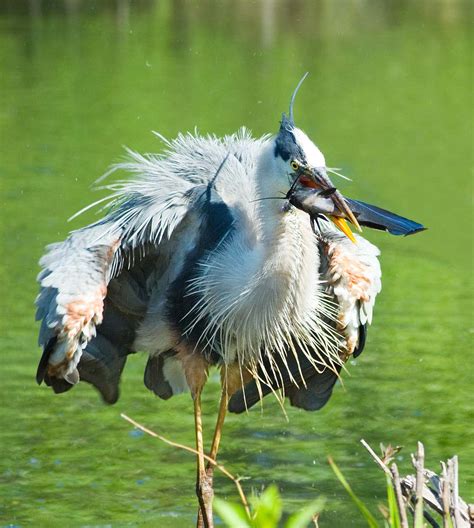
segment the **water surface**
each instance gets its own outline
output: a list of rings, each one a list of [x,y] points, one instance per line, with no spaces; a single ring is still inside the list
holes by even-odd
[[[192,405],[188,395],[161,402],[143,387],[144,356],[131,357],[123,378],[121,400],[113,407],[104,406],[89,385],[80,386],[60,397],[33,382],[38,356],[33,305],[38,260],[46,244],[64,238],[68,231],[94,219],[93,212],[68,224],[65,219],[100,195],[91,193],[90,184],[123,155],[122,144],[148,153],[162,148],[150,130],[169,136],[197,127],[202,132],[229,133],[246,124],[257,135],[275,131],[293,88],[305,70],[311,73],[300,93],[295,108],[297,122],[319,144],[330,165],[340,167],[354,182],[337,182],[347,195],[390,208],[426,224],[429,231],[406,240],[366,231],[366,237],[381,247],[384,281],[365,353],[355,362],[325,409],[315,414],[288,408],[288,423],[276,403],[268,398],[263,409],[227,419],[221,459],[234,473],[251,477],[244,485],[249,492],[276,481],[290,512],[321,493],[329,499],[320,526],[364,526],[326,463],[331,454],[361,497],[375,510],[384,493],[384,478],[358,443],[362,436],[375,447],[380,442],[406,445],[398,462],[402,472],[410,472],[409,453],[420,439],[426,444],[427,463],[435,470],[439,460],[458,453],[461,467],[461,494],[473,500],[474,460],[472,396],[472,350],[470,170],[472,166],[469,62],[472,51],[468,4],[457,2],[264,1],[260,2],[123,1],[45,2],[33,0],[0,4],[1,332],[0,396],[1,400],[0,524],[20,526],[192,526],[194,515],[194,459],[135,431],[118,416],[122,411],[177,442],[193,444]],[[213,424],[218,392],[217,378],[211,377],[204,399],[207,428]],[[238,500],[232,483],[217,475],[216,494]]]

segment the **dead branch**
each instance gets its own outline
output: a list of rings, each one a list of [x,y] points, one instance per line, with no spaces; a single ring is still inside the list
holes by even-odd
[[[391,468],[391,476],[396,498],[397,502],[400,520],[401,528],[408,528],[408,522],[406,508],[406,503],[402,494],[399,472],[396,463],[392,463]]]
[[[423,498],[424,476],[424,447],[422,443],[418,441],[416,456],[412,454],[412,462],[416,472],[416,481],[415,496],[416,500],[415,505],[415,528],[423,528]]]
[[[394,462],[389,469],[388,463],[400,448],[382,447],[382,457],[378,456],[365,440],[360,440],[377,464],[390,478],[394,490],[398,508],[401,528],[408,528],[407,508],[412,512],[415,521],[413,525],[417,528],[423,526],[423,519],[434,528],[468,528],[474,526],[474,507],[465,503],[459,495],[458,481],[459,477],[458,460],[456,455],[445,463],[441,462],[441,476],[424,467],[425,459],[424,447],[422,443],[418,442],[416,455],[411,455],[413,465],[416,471],[416,475],[408,475],[404,478],[400,478],[397,466]],[[439,522],[436,518],[441,518]]]
[[[370,446],[364,439],[359,440],[361,443],[367,450],[370,454],[374,460],[385,473],[390,477],[392,477],[390,470],[387,466],[375,452]]]

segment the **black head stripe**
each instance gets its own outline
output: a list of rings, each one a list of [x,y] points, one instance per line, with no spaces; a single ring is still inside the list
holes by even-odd
[[[275,157],[280,156],[284,161],[288,161],[290,159],[296,159],[300,161],[304,161],[304,156],[302,151],[295,139],[293,132],[294,128],[295,128],[293,122],[283,113],[280,129],[275,141],[275,148],[274,153]]]

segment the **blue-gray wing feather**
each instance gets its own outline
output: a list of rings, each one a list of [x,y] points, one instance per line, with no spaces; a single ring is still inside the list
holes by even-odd
[[[224,201],[232,206],[238,204],[242,215],[252,215],[254,207],[248,199],[251,185],[250,175],[255,159],[255,153],[267,139],[253,140],[247,131],[243,130],[236,134],[223,138],[181,135],[166,144],[167,149],[163,155],[140,155],[129,151],[129,160],[114,167],[136,174],[137,179],[115,182],[107,186],[112,192],[107,215],[94,224],[74,232],[63,242],[51,245],[41,261],[42,270],[38,277],[41,289],[37,301],[37,319],[41,320],[39,343],[44,349],[38,372],[38,381],[44,380],[61,392],[80,378],[92,380],[97,387],[99,377],[96,369],[110,368],[105,378],[116,380],[126,355],[132,351],[133,336],[147,307],[152,288],[156,288],[157,278],[165,271],[182,240],[190,241],[197,226],[186,226],[186,220],[200,209],[195,190],[200,186],[206,188],[226,158],[225,166],[214,185]],[[107,401],[116,399],[116,390],[109,387],[98,387]]]

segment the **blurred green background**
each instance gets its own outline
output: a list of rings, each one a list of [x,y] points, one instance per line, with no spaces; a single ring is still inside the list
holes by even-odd
[[[374,511],[384,495],[384,477],[359,444],[362,437],[374,446],[381,442],[406,445],[398,460],[402,473],[411,471],[408,453],[420,439],[425,443],[428,465],[437,470],[439,460],[458,453],[460,459],[461,493],[467,501],[474,498],[474,475],[471,269],[472,87],[472,3],[452,0],[316,0],[160,1],[2,0],[0,7],[0,285],[1,320],[0,337],[0,526],[192,526],[195,514],[193,457],[136,432],[118,416],[121,411],[179,443],[193,444],[192,405],[188,395],[162,402],[143,387],[144,356],[131,357],[123,378],[121,400],[113,407],[104,406],[89,385],[81,385],[61,397],[33,382],[38,356],[33,306],[38,260],[46,244],[64,238],[68,231],[96,218],[92,212],[68,224],[65,219],[100,195],[89,190],[93,181],[123,155],[122,144],[147,153],[161,148],[151,129],[173,138],[179,131],[229,133],[246,124],[256,135],[277,131],[281,112],[286,110],[291,92],[305,71],[311,72],[298,96],[295,111],[297,123],[316,141],[331,166],[341,167],[354,182],[337,182],[346,195],[377,204],[424,223],[430,230],[406,240],[365,230],[365,235],[382,249],[383,286],[365,353],[352,364],[328,406],[316,414],[288,408],[289,423],[271,398],[247,415],[228,417],[220,460],[234,473],[251,477],[243,483],[247,491],[277,482],[290,512],[321,493],[329,499],[320,527],[364,526],[327,464],[326,457],[332,455],[356,490]],[[219,383],[212,376],[204,398],[207,428],[213,426]],[[237,500],[233,485],[218,474],[215,493]]]

